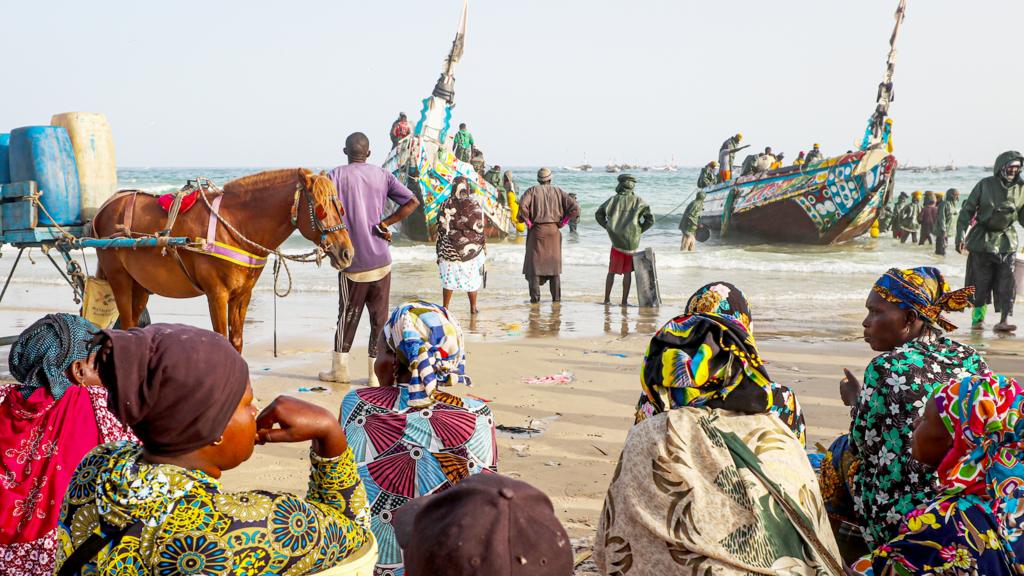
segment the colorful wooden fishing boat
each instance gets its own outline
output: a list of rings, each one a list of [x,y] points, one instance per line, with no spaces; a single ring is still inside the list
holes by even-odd
[[[502,238],[517,232],[505,199],[505,193],[484,180],[469,163],[458,160],[453,153],[449,133],[454,96],[454,68],[463,53],[468,14],[468,0],[464,0],[458,31],[439,78],[430,96],[424,99],[419,121],[410,135],[399,142],[386,159],[383,165],[416,194],[422,205],[401,224],[401,234],[414,241],[429,242],[435,239],[438,208],[451,194],[451,183],[458,176],[464,176],[469,183],[473,197],[483,208],[486,218],[486,232],[490,238]]]
[[[817,244],[829,244],[848,241],[868,232],[878,217],[893,188],[897,162],[892,154],[891,127],[888,111],[892,93],[892,79],[895,62],[895,43],[905,14],[906,0],[900,0],[896,13],[896,23],[890,41],[890,49],[885,76],[879,88],[875,111],[870,118],[859,150],[810,164],[792,166],[741,176],[708,188],[700,222],[725,237],[740,235],[754,236],[765,240]]]
[[[707,189],[701,222],[725,236],[740,234],[778,241],[817,244],[828,244],[847,241],[868,232],[893,186],[896,163],[895,157],[881,150],[856,151],[811,165],[793,166],[737,178]]]

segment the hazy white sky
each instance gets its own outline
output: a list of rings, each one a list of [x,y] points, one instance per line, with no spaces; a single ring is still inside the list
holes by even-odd
[[[882,73],[896,0],[627,0],[471,0],[467,52],[457,72],[455,121],[466,121],[489,161],[509,165],[630,162],[702,164],[715,157],[721,141],[738,130],[754,148],[770,145],[791,157],[819,140],[827,153],[853,148],[862,135]],[[417,118],[421,100],[429,94],[453,36],[462,0],[292,1],[247,0],[95,1],[0,0],[3,83],[0,99],[0,130],[47,122],[52,113],[75,110],[104,111],[112,123],[121,166],[259,166],[326,165],[340,162],[343,137],[356,129],[367,132],[380,162],[388,148],[387,129],[399,110]],[[895,73],[894,138],[900,162],[988,164],[1003,150],[1024,147],[1020,32],[1024,17],[1022,0],[910,0]]]

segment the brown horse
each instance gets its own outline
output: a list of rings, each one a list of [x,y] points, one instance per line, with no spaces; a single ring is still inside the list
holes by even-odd
[[[335,269],[345,269],[351,262],[354,251],[342,218],[344,212],[331,179],[300,168],[261,172],[225,184],[218,212],[223,220],[216,225],[216,241],[266,259],[268,252],[250,244],[228,229],[227,222],[249,240],[274,251],[298,228],[301,235],[323,249]],[[151,248],[97,250],[101,276],[108,280],[114,293],[122,329],[136,326],[151,294],[174,298],[190,298],[206,294],[213,329],[227,337],[240,353],[243,345],[243,325],[252,290],[264,267],[245,266],[195,250]],[[169,216],[158,204],[155,196],[121,192],[106,203],[92,221],[96,238],[154,234],[166,228]],[[193,208],[179,215],[170,232],[170,236],[204,240],[210,224],[211,210],[201,197]],[[201,191],[212,204],[215,196]]]

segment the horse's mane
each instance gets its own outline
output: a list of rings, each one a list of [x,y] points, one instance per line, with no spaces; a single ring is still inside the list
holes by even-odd
[[[223,189],[226,193],[239,194],[244,194],[256,192],[270,188],[280,187],[296,181],[298,172],[298,168],[286,168],[261,172],[236,179],[229,182],[224,185]]]

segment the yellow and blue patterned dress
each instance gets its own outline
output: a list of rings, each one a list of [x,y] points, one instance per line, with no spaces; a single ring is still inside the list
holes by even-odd
[[[123,537],[109,544],[81,570],[81,574],[212,575],[226,574],[252,576],[263,574],[298,575],[318,572],[331,567],[359,549],[369,539],[367,498],[350,449],[337,458],[325,459],[312,454],[308,494],[305,499],[290,494],[255,491],[229,493],[221,491],[220,482],[203,472],[164,464],[151,464],[142,460],[142,447],[134,443],[119,442],[100,445],[81,460],[68,489],[60,516],[57,567],[93,533],[110,534],[129,526]]]

